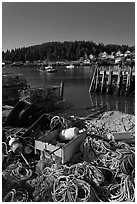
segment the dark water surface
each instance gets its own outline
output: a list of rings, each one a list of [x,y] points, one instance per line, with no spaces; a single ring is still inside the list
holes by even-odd
[[[64,99],[68,102],[72,104],[74,108],[87,108],[101,105],[106,106],[106,110],[115,110],[130,114],[135,114],[135,101],[134,97],[113,96],[102,94],[104,95],[98,94],[94,94],[90,95],[88,91],[90,84],[91,79],[93,72],[93,67],[77,67],[73,69],[67,69],[64,67],[59,66],[61,67],[56,67],[58,71],[55,73],[40,72],[38,67],[33,67],[17,68],[19,67],[5,68],[3,69],[3,73],[22,73],[26,75],[27,77],[28,84],[32,87],[43,87],[47,85],[60,85],[60,81],[64,81]]]

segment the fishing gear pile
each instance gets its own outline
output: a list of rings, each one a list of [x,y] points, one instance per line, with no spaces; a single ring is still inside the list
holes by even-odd
[[[2,169],[3,187],[2,198],[3,202],[135,202],[135,142],[121,138],[121,140],[114,136],[114,130],[111,131],[107,126],[96,126],[94,122],[88,119],[73,118],[73,120],[70,120],[61,116],[54,116],[52,117],[48,117],[48,121],[40,123],[41,119],[28,129],[21,127],[14,128],[6,127],[3,130],[2,153],[3,164]],[[58,146],[59,150],[63,146],[76,139],[80,133],[80,127],[85,128],[86,136],[81,142],[77,150],[69,161],[62,163],[55,154],[55,151],[51,152],[45,150],[37,151],[35,149],[35,142],[37,138],[45,136],[45,132],[47,131],[48,144],[55,145],[61,144],[62,146]],[[132,123],[133,130],[129,128],[132,132],[131,136],[134,140],[134,128]],[[102,120],[104,119],[102,115]]]

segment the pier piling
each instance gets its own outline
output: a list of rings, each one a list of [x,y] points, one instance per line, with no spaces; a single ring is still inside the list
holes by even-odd
[[[89,92],[91,93],[93,89],[93,84],[95,80],[96,70],[97,72],[97,66],[96,66],[94,71],[90,85]]]
[[[64,87],[64,83],[65,82],[61,81],[60,88],[60,98],[63,99]]]
[[[101,86],[101,93],[103,93],[104,87],[104,83],[105,79],[106,71],[103,71],[102,75]]]
[[[102,93],[118,95],[123,95],[127,96],[134,92],[135,86],[135,72],[133,68],[124,66],[122,68],[118,66],[108,67],[100,67],[96,66],[91,80],[89,91],[89,93],[99,93],[104,94]]]
[[[116,89],[114,93],[115,95],[119,95],[120,87],[121,89],[121,79],[122,73],[120,68],[118,71],[118,72],[117,78]]]
[[[99,79],[98,81],[99,74],[99,70],[97,66],[96,74],[97,72],[95,82],[95,92],[97,92],[98,87],[98,83]]]
[[[111,89],[112,77],[112,72],[110,66],[109,69],[108,78],[106,90],[106,94],[110,94],[111,93]]]

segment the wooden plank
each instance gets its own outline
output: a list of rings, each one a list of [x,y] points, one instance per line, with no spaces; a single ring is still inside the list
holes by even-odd
[[[113,71],[109,70],[109,74],[107,84],[106,94],[109,94],[111,90],[111,86],[112,78],[112,72]]]
[[[98,66],[97,68],[97,72],[95,85],[95,92],[97,92],[98,84],[99,71]]]
[[[64,83],[65,82],[61,81],[60,88],[60,98],[63,99],[64,87]]]
[[[104,71],[102,76],[101,87],[101,93],[103,93],[104,84],[105,74],[106,76],[106,71]]]
[[[132,73],[131,66],[130,69],[127,75],[126,89],[125,95],[127,96],[130,92],[131,81],[131,77]]]
[[[118,73],[117,82],[115,94],[118,95],[119,95],[120,86],[121,78],[121,69],[119,69]]]
[[[89,91],[91,94],[91,92],[93,88],[93,83],[95,79],[96,72],[97,68],[97,67],[96,65],[93,76],[92,75],[92,79],[90,85]]]
[[[124,81],[125,82],[124,85],[126,92],[125,90],[124,95],[128,95],[129,94],[131,90],[130,91],[132,84],[132,77],[133,77],[135,73],[132,68],[133,67],[126,66],[121,68],[117,66],[114,70],[114,67],[109,67],[109,71],[108,72],[108,67],[97,67],[97,65],[93,75],[90,86],[89,90],[90,94],[92,91],[97,92],[98,92],[98,89],[101,89],[99,90],[102,94],[103,92],[104,83],[107,81],[104,79],[106,79],[105,76],[108,77],[107,83],[106,83],[107,87],[106,90],[106,94],[110,94],[111,92],[111,88],[115,87],[114,88],[113,94],[118,95],[121,93],[121,90],[123,86],[122,77],[126,74],[128,75],[127,79],[127,83]],[[115,81],[116,80],[113,87],[112,86],[112,81],[113,77]]]

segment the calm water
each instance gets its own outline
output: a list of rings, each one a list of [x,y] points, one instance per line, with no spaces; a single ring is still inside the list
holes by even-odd
[[[121,111],[125,113],[134,114],[135,112],[135,100],[133,97],[111,96],[96,94],[89,95],[88,89],[89,89],[91,79],[93,71],[93,67],[80,67],[72,69],[67,69],[64,67],[59,66],[61,67],[57,67],[58,71],[59,72],[53,73],[39,72],[38,68],[34,67],[16,68],[18,67],[11,68],[7,68],[3,69],[3,73],[24,73],[27,77],[28,85],[32,86],[33,87],[43,87],[47,85],[60,85],[60,81],[64,81],[64,98],[65,100],[73,105],[73,107],[86,108],[94,106],[102,105],[106,105],[107,110],[117,110]]]

